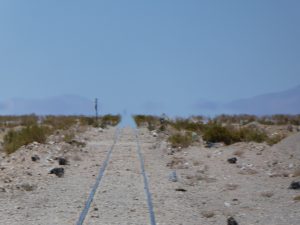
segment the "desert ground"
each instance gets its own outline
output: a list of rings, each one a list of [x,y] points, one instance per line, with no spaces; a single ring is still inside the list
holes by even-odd
[[[289,189],[291,182],[300,180],[300,132],[295,132],[272,147],[264,143],[242,142],[226,146],[218,145],[208,148],[201,141],[187,148],[175,149],[170,147],[164,134],[158,134],[145,128],[141,128],[137,130],[153,205],[156,225],[225,225],[229,217],[233,217],[239,225],[296,225],[300,224],[300,190]],[[150,224],[150,217],[137,147],[135,127],[111,127],[104,129],[89,127],[83,132],[76,133],[73,143],[65,143],[62,136],[59,132],[50,136],[45,144],[32,143],[9,155],[1,152],[0,171],[0,211],[1,225],[63,225],[76,224],[82,211],[109,150],[113,144],[117,130],[120,129],[120,134],[113,150],[106,169],[85,220],[83,224],[124,225],[142,225]],[[52,168],[64,168],[64,173],[61,177],[49,173]],[[67,165],[59,165],[59,157],[67,160]],[[226,160],[236,156],[236,163],[230,163]]]

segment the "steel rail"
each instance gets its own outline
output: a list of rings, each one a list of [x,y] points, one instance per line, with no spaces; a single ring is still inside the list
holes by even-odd
[[[103,163],[103,164],[100,169],[94,185],[86,202],[84,209],[83,209],[77,222],[76,225],[82,225],[87,215],[94,197],[101,180],[103,176],[109,161],[113,150],[116,143],[120,135],[120,128],[117,128],[116,133],[115,131],[114,141],[109,150]]]
[[[135,137],[136,135],[137,149],[137,154],[138,152],[140,162],[141,170],[144,182],[144,188],[147,199],[147,202],[149,213],[151,225],[156,225],[155,216],[153,206],[152,199],[149,187],[147,176],[145,170],[145,166],[143,156],[141,152],[141,149],[139,139],[138,131],[136,128],[135,133],[136,131]]]

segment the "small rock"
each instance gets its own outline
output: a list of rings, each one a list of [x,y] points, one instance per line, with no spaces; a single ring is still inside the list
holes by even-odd
[[[153,137],[157,137],[158,136],[157,132],[153,131],[152,134]]]
[[[169,181],[175,182],[179,181],[178,180],[177,176],[176,171],[172,171],[172,172],[169,176]]]
[[[227,219],[227,225],[238,225],[237,221],[232,217],[231,217]]]
[[[224,206],[229,207],[231,206],[231,204],[227,202],[226,203],[225,201]]]
[[[205,211],[201,213],[202,216],[206,218],[211,218],[215,216],[215,213],[211,211]]]
[[[59,177],[62,177],[64,174],[64,168],[52,168],[54,169],[50,170],[49,174],[54,174]]]
[[[25,174],[29,176],[32,176],[32,173],[28,171],[25,173]]]
[[[230,157],[227,161],[231,164],[235,164],[237,162],[237,158],[235,157],[231,158]]]
[[[181,192],[186,192],[187,190],[182,188],[178,188],[174,190]]]
[[[58,161],[59,165],[67,165],[68,164],[68,160],[64,158],[60,157],[59,156]]]
[[[300,181],[296,182],[297,181],[293,181],[290,185],[289,189],[294,189],[295,190],[300,189]]]
[[[35,155],[31,157],[31,159],[34,163],[35,162],[40,160],[40,157],[37,155]]]

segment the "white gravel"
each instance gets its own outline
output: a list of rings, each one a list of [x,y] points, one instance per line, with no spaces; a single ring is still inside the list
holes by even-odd
[[[248,143],[239,143],[229,146],[208,149],[199,144],[173,153],[168,148],[166,141],[159,136],[155,137],[145,129],[139,129],[140,143],[145,162],[145,167],[149,182],[157,225],[192,225],[224,225],[229,216],[233,216],[239,224],[280,225],[286,224],[293,225],[300,225],[300,201],[295,201],[293,197],[300,196],[300,191],[287,189],[292,181],[300,181],[300,177],[293,177],[293,173],[300,165],[300,133],[296,134],[284,140],[276,146],[270,147],[264,144]],[[0,224],[7,225],[50,225],[75,224],[84,206],[100,168],[112,143],[116,127],[107,129],[102,132],[94,128],[90,129],[78,137],[86,141],[87,145],[84,149],[74,148],[58,143],[53,143],[46,145],[40,145],[31,150],[24,148],[9,156],[2,157],[0,164]],[[133,129],[129,128],[124,128],[112,154],[106,171],[98,189],[88,215],[84,224],[100,224],[107,225],[120,224],[137,225],[150,224],[149,214]],[[57,161],[51,159],[60,156],[66,156],[71,164],[64,166],[65,175],[61,178],[48,174],[50,169],[58,166]],[[228,164],[227,159],[234,156],[238,159],[237,164]],[[169,179],[174,170],[178,178],[178,182],[173,182]],[[39,155],[41,160],[37,162],[31,162],[31,156],[35,154]],[[241,155],[235,156],[235,151],[243,151]],[[175,189],[187,190],[184,193]]]

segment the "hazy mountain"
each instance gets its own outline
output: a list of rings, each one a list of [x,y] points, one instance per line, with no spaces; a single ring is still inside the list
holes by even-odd
[[[266,114],[300,114],[300,86],[295,87],[295,88],[280,92],[261,95],[246,99],[242,99],[234,101],[224,105],[223,108],[233,113],[244,113],[261,115]]]
[[[236,100],[226,103],[222,103],[214,102],[210,101],[200,100],[196,103],[194,108],[197,110],[197,114],[207,115],[228,114],[240,114],[242,113],[259,115],[272,114],[300,114],[300,84],[299,86],[285,91],[255,96],[251,98],[240,99]]]
[[[42,99],[28,99],[16,98],[1,102],[0,103],[0,114],[12,114],[17,115],[34,113],[40,115],[50,114],[69,115],[77,115],[81,114],[86,115],[90,115],[94,113],[94,101],[79,96],[71,95],[63,95],[65,96],[60,96]]]
[[[246,99],[237,100],[224,104],[202,100],[191,106],[186,106],[186,115],[192,114],[205,115],[214,115],[223,113],[232,114],[236,114],[243,113],[260,115],[267,114],[300,114],[300,86],[295,87],[295,88],[281,92],[265,94]],[[9,100],[0,102],[0,114],[14,114],[14,115],[35,113],[41,115],[49,114],[72,115],[76,115],[80,114],[87,115],[94,115],[94,101],[83,97],[72,95],[65,95],[50,98],[38,99],[28,99],[16,98]],[[135,111],[135,113],[153,113],[160,114],[163,112],[173,115],[177,115],[178,107],[183,107],[179,103],[176,107],[171,105],[164,105],[163,103],[147,102],[139,108],[133,106],[129,109]],[[120,104],[108,103],[101,102],[100,111],[103,113],[104,108],[106,113],[120,113],[121,108]]]

